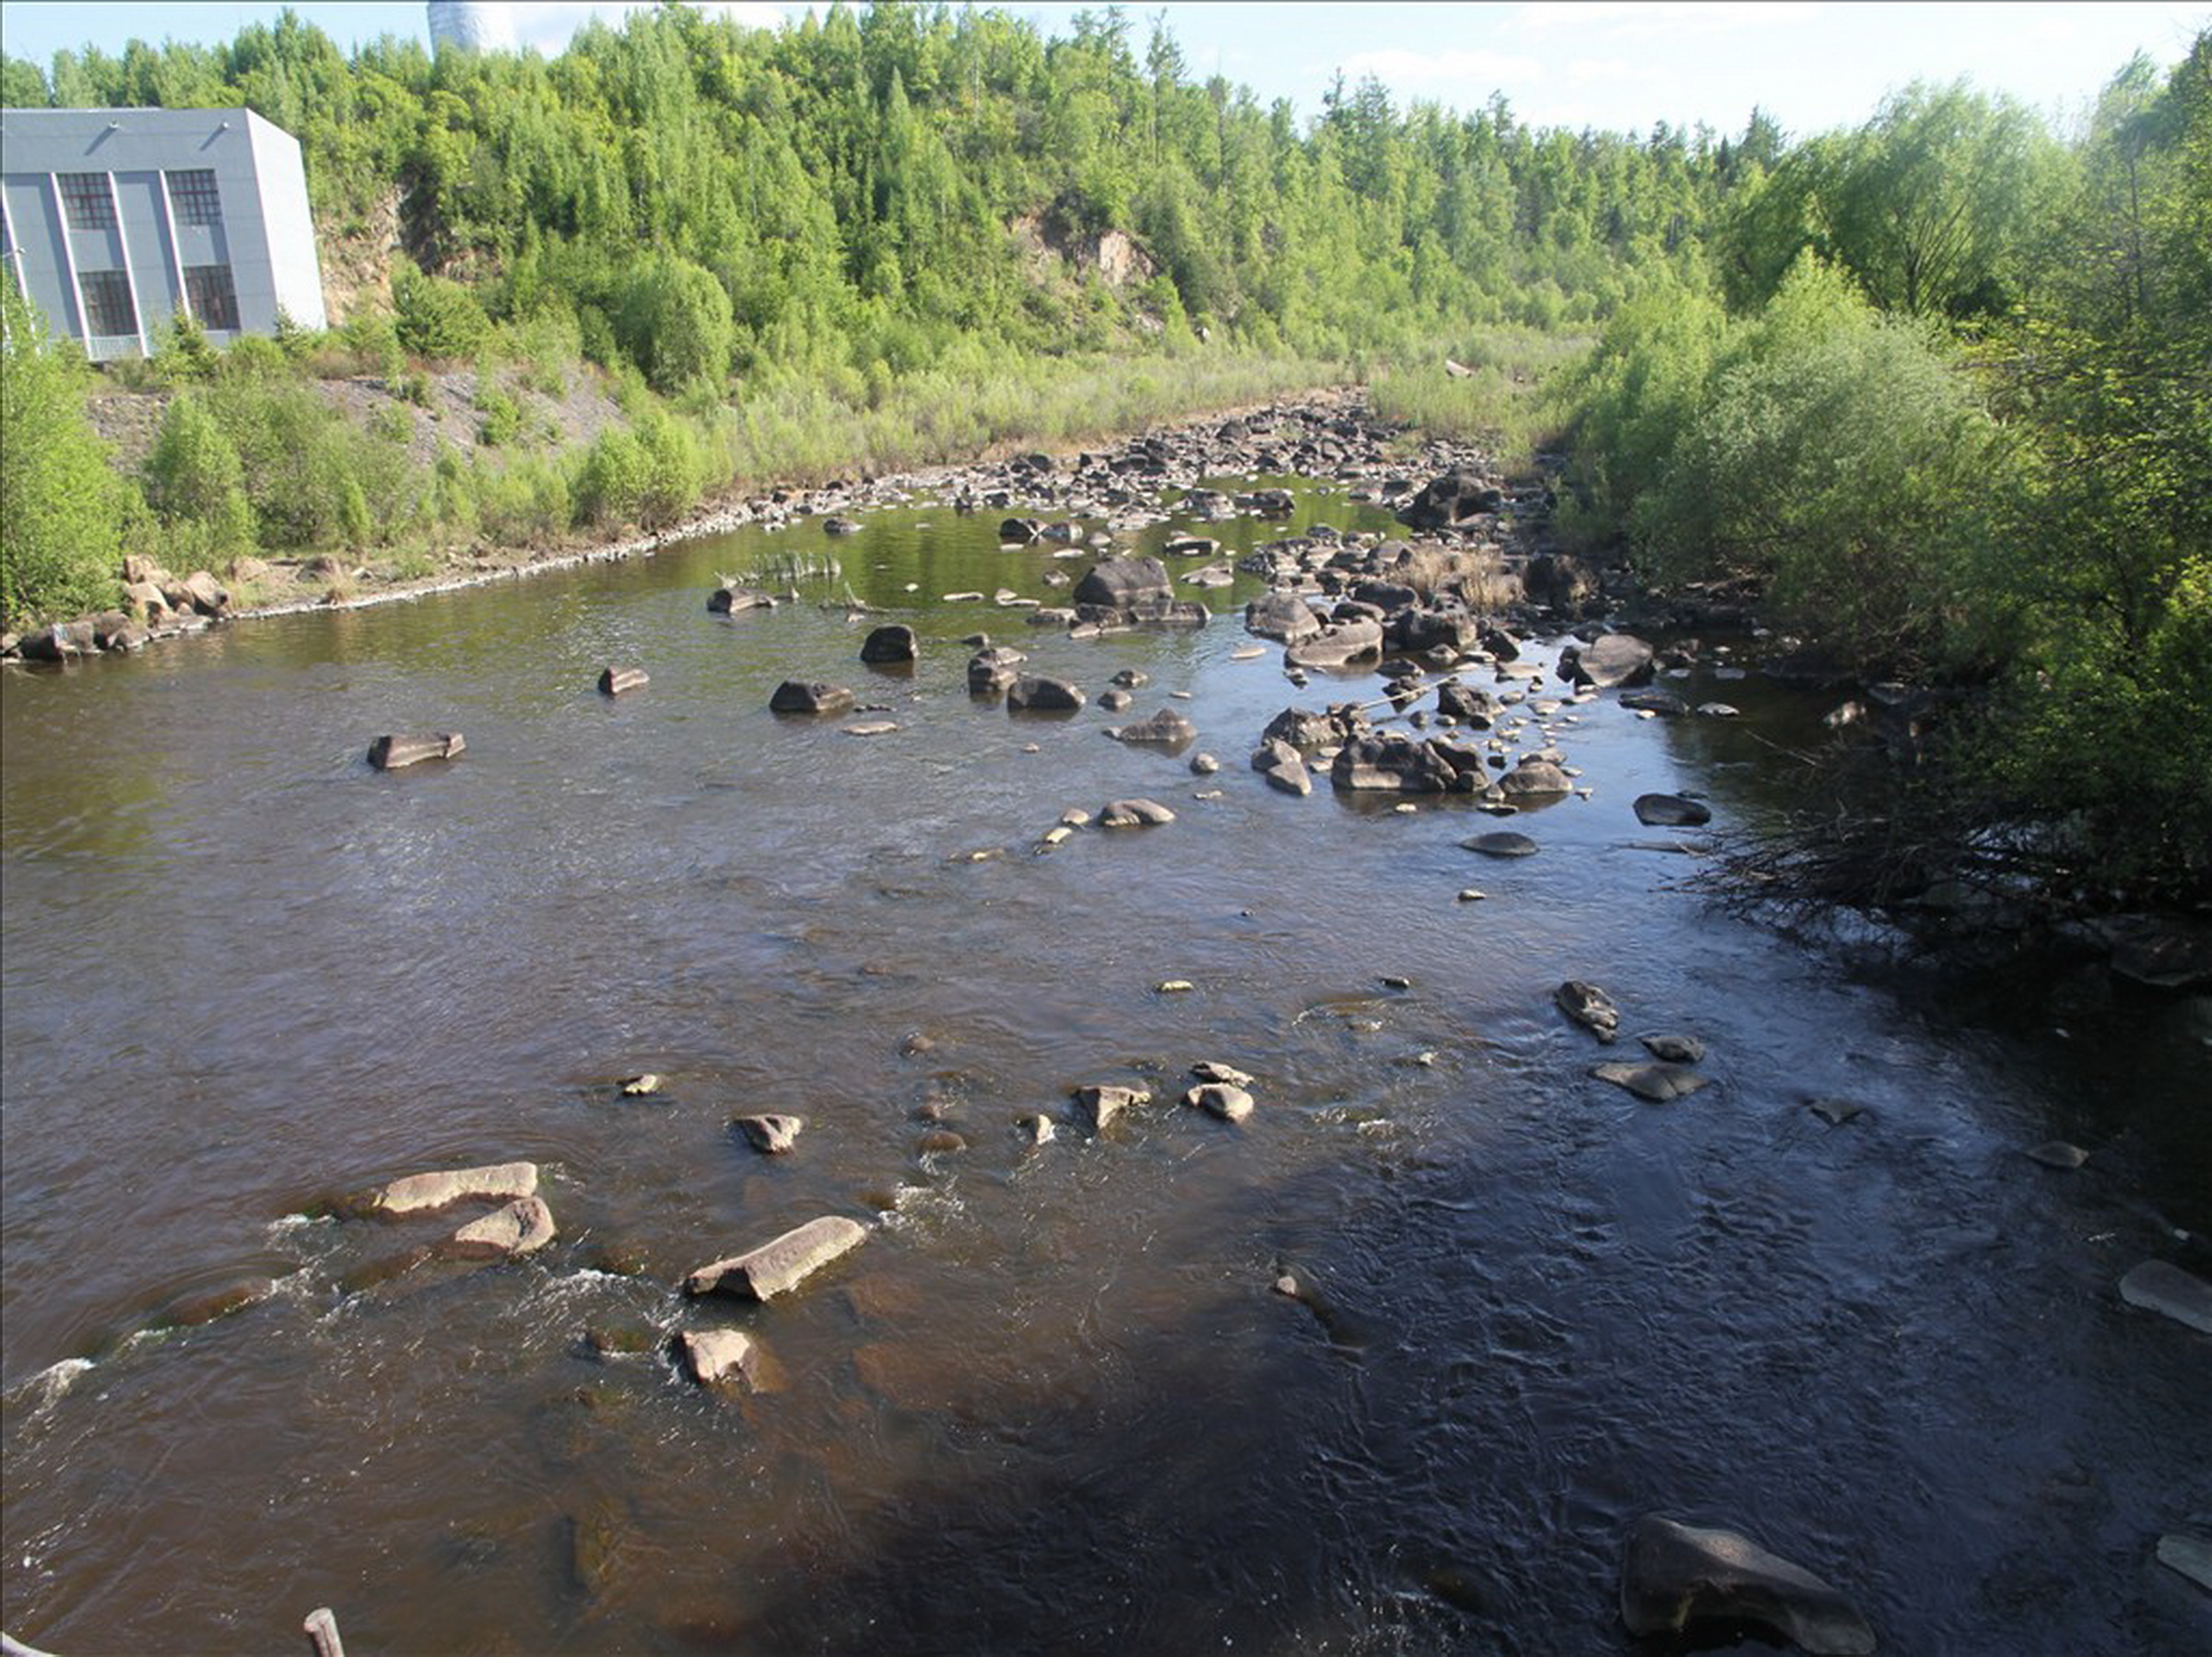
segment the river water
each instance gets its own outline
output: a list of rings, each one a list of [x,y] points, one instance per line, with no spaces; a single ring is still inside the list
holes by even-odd
[[[1296,692],[1235,623],[1244,576],[1206,629],[1072,640],[959,590],[1054,595],[1051,550],[1000,551],[990,522],[932,506],[876,513],[842,541],[808,523],[415,603],[275,620],[4,684],[5,1618],[9,1633],[64,1653],[301,1650],[300,1617],[331,1605],[352,1651],[1634,1651],[1614,1598],[1625,1528],[1647,1510],[1740,1528],[1842,1587],[1897,1652],[2205,1651],[2206,1597],[2151,1560],[2157,1536],[2212,1509],[2212,1341],[2119,1300],[2118,1276],[2212,1228],[2204,1001],[1959,993],[1727,918],[1682,887],[1698,864],[1629,811],[1645,789],[1702,790],[1728,825],[1783,799],[1819,704],[1702,670],[1675,689],[1742,706],[1743,720],[1638,720],[1609,695],[1549,716],[1590,793],[1518,820],[1542,852],[1488,863],[1459,843],[1499,824],[1465,805],[1281,795],[1244,764],[1276,710],[1379,691],[1373,677]],[[319,1218],[325,1197],[424,1169],[535,1159],[560,1240],[507,1264],[375,1265],[452,1228]],[[1181,707],[1223,770],[1104,739],[1110,713],[1023,719],[964,694],[962,636],[982,629],[1098,693],[1124,667],[1149,675],[1128,716]],[[1585,1075],[1604,1051],[1549,1004],[1562,978],[1601,983],[1632,1031],[1696,1032],[1712,1086],[1654,1107]],[[685,1304],[682,1274],[824,1213],[864,1218],[870,1240],[787,1301]],[[750,1329],[781,1385],[733,1400],[678,1378],[664,1347],[677,1328]],[[714,578],[834,555],[843,569],[776,612],[709,617]],[[870,738],[765,711],[789,676],[846,682],[900,729]],[[1171,805],[1176,822],[1034,848],[1063,811],[1140,793]],[[1199,1059],[1253,1072],[1258,1111],[1235,1128],[1173,1102]],[[379,732],[464,731],[462,758],[383,775],[362,759]],[[1120,1079],[1163,1096],[1092,1136],[1066,1113],[1072,1086]],[[857,664],[868,625],[914,624],[924,659],[906,676]],[[727,1126],[755,1110],[807,1119],[793,1155],[759,1158]],[[173,1326],[187,1302],[265,1277],[276,1292],[215,1321]],[[1300,522],[1388,526],[1328,489],[1305,488]],[[606,663],[645,666],[651,686],[613,701],[593,689]],[[2023,1155],[2055,1135],[2092,1152],[2070,1175]],[[1026,1144],[1018,1116],[1060,1115],[1052,1144]],[[1277,531],[1243,521],[1214,527],[1235,550]],[[1811,1099],[1863,1108],[1830,1127]]]

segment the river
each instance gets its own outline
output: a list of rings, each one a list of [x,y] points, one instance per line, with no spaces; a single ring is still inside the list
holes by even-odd
[[[2158,1536],[2212,1509],[2212,1340],[2120,1301],[2119,1275],[2212,1229],[2205,999],[1975,993],[1731,918],[1683,886],[1700,864],[1629,811],[1645,790],[1701,791],[1726,827],[1783,800],[1821,704],[1703,667],[1673,688],[1742,707],[1742,719],[1637,719],[1610,693],[1545,716],[1589,793],[1518,819],[1540,854],[1492,863],[1459,842],[1500,825],[1462,802],[1285,796],[1245,764],[1277,709],[1380,693],[1373,676],[1296,692],[1237,624],[1244,575],[1206,629],[1072,640],[961,591],[1053,596],[1052,547],[1001,551],[994,519],[920,504],[834,540],[809,523],[406,604],[251,622],[146,653],[0,681],[4,1131],[5,1623],[59,1652],[304,1651],[300,1618],[331,1605],[352,1652],[1631,1652],[1615,1588],[1624,1531],[1645,1511],[1735,1526],[1839,1585],[1897,1652],[2150,1652],[2207,1650],[2206,1596],[2150,1560]],[[524,1261],[374,1269],[442,1228],[325,1218],[324,1198],[424,1169],[535,1159],[560,1238]],[[784,1301],[685,1303],[684,1273],[823,1213],[866,1220],[868,1242]],[[962,637],[982,629],[1093,693],[1072,718],[1022,718],[964,692]],[[726,1324],[758,1335],[781,1384],[731,1398],[682,1380],[664,1350],[672,1331]],[[1655,1107],[1586,1075],[1661,1028],[1700,1036],[1710,1087]],[[1128,716],[1181,708],[1223,770],[1106,740],[1097,694],[1124,667],[1148,675]],[[870,737],[766,711],[791,676],[847,683],[899,729]],[[709,617],[715,577],[837,558],[775,612]],[[1194,1062],[1251,1071],[1258,1110],[1234,1127],[1174,1102]],[[1065,811],[1140,793],[1172,806],[1172,824],[1038,843]],[[1551,1005],[1563,978],[1598,982],[1623,1009],[1623,1042],[1604,1050]],[[462,758],[380,774],[362,757],[378,733],[461,730]],[[1069,1114],[1070,1087],[1139,1081],[1162,1097],[1093,1135]],[[924,658],[909,676],[857,663],[869,625],[913,624]],[[807,1120],[794,1153],[760,1158],[727,1124],[758,1110]],[[1389,527],[1329,487],[1302,484],[1300,522]],[[213,1321],[172,1326],[186,1302],[265,1277],[276,1291]],[[647,688],[607,699],[594,684],[608,663],[646,667]],[[2091,1152],[2070,1174],[2024,1155],[2055,1135]],[[1235,551],[1281,530],[1239,519],[1207,528]],[[1049,1145],[1016,1132],[1037,1111],[1059,1119]]]

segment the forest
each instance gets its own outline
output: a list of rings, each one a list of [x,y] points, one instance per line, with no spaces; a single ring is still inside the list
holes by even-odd
[[[1055,39],[1006,12],[881,3],[764,32],[676,6],[583,29],[560,54],[438,53],[391,37],[347,54],[292,15],[219,47],[143,44],[0,63],[0,100],[11,106],[249,105],[300,138],[327,270],[367,247],[398,247],[333,329],[214,351],[187,324],[147,364],[102,371],[170,393],[152,454],[127,476],[108,463],[83,414],[93,375],[7,295],[0,545],[8,626],[112,604],[121,554],[156,541],[203,559],[336,547],[405,565],[483,539],[529,544],[677,520],[719,490],[964,455],[1005,441],[1059,441],[1326,381],[1363,380],[1385,413],[1490,436],[1514,464],[1542,445],[1565,451],[1560,533],[1590,554],[1625,552],[1653,588],[1752,582],[1773,618],[1863,678],[1944,684],[1971,699],[1893,861],[1930,840],[1974,848],[1984,879],[2030,878],[2090,900],[2204,899],[2212,868],[2212,32],[2169,71],[2126,64],[2074,129],[1969,85],[1904,87],[1854,128],[1794,137],[1755,110],[1741,132],[1578,133],[1531,126],[1505,105],[1398,108],[1378,82],[1332,86],[1313,120],[1189,69],[1168,27],[1105,7]],[[371,377],[421,401],[429,372],[472,367],[481,423],[474,453],[413,463],[394,421],[347,422],[310,389],[315,378]],[[534,439],[529,408],[585,377],[610,388],[626,419],[570,452]]]

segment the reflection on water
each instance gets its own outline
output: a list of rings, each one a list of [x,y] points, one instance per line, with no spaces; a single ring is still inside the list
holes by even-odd
[[[708,617],[708,589],[824,538],[809,524],[380,610],[259,622],[135,661],[10,677],[4,686],[6,1616],[10,1632],[64,1651],[269,1649],[328,1603],[355,1651],[1623,1651],[1612,1577],[1626,1523],[1647,1510],[1738,1525],[1847,1587],[1896,1651],[2187,1650],[2205,1614],[2144,1565],[2158,1534],[2212,1503],[2202,1451],[2204,1340],[2118,1303],[2119,1273],[2211,1224],[2199,1003],[2139,1003],[2062,1040],[2045,1017],[1971,1022],[1707,911],[1628,807],[1646,789],[1704,789],[1727,819],[1789,787],[1773,750],[1818,712],[1749,682],[1684,686],[1744,706],[1741,723],[1636,721],[1606,699],[1552,717],[1592,795],[1522,820],[1540,855],[1490,864],[1459,846],[1493,821],[1453,801],[1406,814],[1276,793],[1243,761],[1280,706],[1376,694],[1372,678],[1293,691],[1233,624],[1077,642],[962,590],[1055,600],[1051,547],[1000,551],[989,523],[924,506],[834,545],[841,570],[774,612]],[[307,1218],[324,1197],[421,1168],[535,1158],[562,1238],[530,1262],[382,1271],[426,1230]],[[1676,1106],[1648,1107],[1584,1075],[1599,1052],[1549,1005],[1566,976],[1602,983],[1632,1029],[1694,1030],[1715,1084]],[[688,1268],[826,1212],[869,1220],[869,1243],[788,1302],[685,1305],[672,1287]],[[964,694],[965,636],[982,630],[1094,694],[1072,720],[1020,720]],[[727,1323],[757,1334],[782,1385],[720,1401],[676,1378],[668,1336]],[[842,681],[900,728],[870,739],[765,711],[789,676]],[[1172,805],[1174,824],[1035,847],[1063,811],[1141,793]],[[1174,1102],[1199,1059],[1253,1072],[1258,1112],[1234,1128]],[[1191,716],[1220,775],[1100,734],[1164,705]],[[462,760],[379,775],[361,758],[374,734],[462,729]],[[1079,1082],[1133,1082],[1157,1097],[1092,1136],[1065,1103]],[[916,626],[924,660],[905,677],[861,667],[859,640],[881,619]],[[763,1109],[807,1119],[792,1156],[756,1158],[726,1123]],[[2060,1177],[2019,1155],[2053,1134],[2091,1146],[2089,1168]],[[247,1282],[274,1290],[212,1322],[167,1325]],[[1337,496],[1310,492],[1301,520],[1382,527]],[[651,686],[614,701],[593,689],[607,663],[645,666]],[[1094,702],[1121,668],[1148,675],[1128,716]],[[1209,527],[1232,555],[1275,531],[1241,521]],[[1836,1129],[1804,1108],[1816,1096],[1864,1107]],[[1062,1118],[1048,1146],[1015,1131],[1035,1111]]]

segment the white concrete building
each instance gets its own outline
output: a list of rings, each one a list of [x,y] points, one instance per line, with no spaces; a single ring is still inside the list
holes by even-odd
[[[307,329],[324,328],[326,319],[300,148],[291,135],[244,109],[0,110],[0,254],[55,334],[75,336],[95,360],[151,353],[162,323],[182,310],[218,342],[275,331],[279,312]]]

